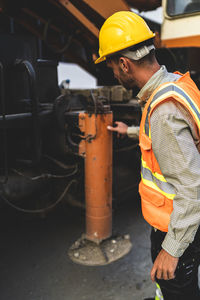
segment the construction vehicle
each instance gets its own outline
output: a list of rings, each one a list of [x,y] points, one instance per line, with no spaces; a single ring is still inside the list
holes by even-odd
[[[193,79],[196,83],[199,88],[200,86],[200,68],[198,63],[200,55],[200,37],[199,33],[200,15],[200,0],[186,0],[182,1],[164,0],[163,3],[163,13],[164,17],[163,22],[161,29],[161,41],[162,47],[170,50],[174,54],[175,67],[179,68],[183,72],[190,71],[191,75]]]
[[[0,203],[2,208],[5,203],[21,212],[45,214],[62,202],[67,201],[82,207],[86,206],[86,238],[98,244],[112,236],[112,202],[130,196],[130,192],[136,194],[140,176],[140,154],[137,141],[132,141],[127,138],[118,140],[114,135],[112,147],[112,136],[107,133],[106,126],[116,120],[124,121],[130,125],[140,125],[141,110],[136,99],[137,89],[127,91],[116,82],[106,64],[95,65],[94,61],[98,54],[98,38],[99,30],[106,18],[116,11],[135,8],[141,11],[151,10],[161,6],[161,1],[157,0],[115,0],[98,1],[92,0],[45,0],[41,1],[2,0],[0,11],[1,32],[0,37],[0,83],[1,87],[0,108],[0,135],[1,139],[0,160]],[[146,20],[156,34],[157,56],[160,63],[165,63],[170,71],[178,69],[184,73],[188,68],[199,85],[199,71],[198,64],[199,44],[198,23],[200,16],[199,1],[193,1],[196,7],[188,9],[189,1],[175,0],[164,0],[163,4],[164,12],[164,20],[162,28],[157,22]],[[96,78],[99,87],[91,90],[71,90],[64,85],[58,86],[57,67],[59,62],[72,62],[77,64]],[[189,21],[191,28],[184,26],[184,34],[180,23]]]

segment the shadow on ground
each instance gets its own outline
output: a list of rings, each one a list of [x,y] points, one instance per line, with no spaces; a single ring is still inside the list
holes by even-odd
[[[67,252],[72,243],[79,238],[84,231],[84,225],[85,221],[84,210],[66,205],[60,205],[57,209],[50,213],[44,218],[29,216],[17,212],[9,208],[2,209],[0,214],[1,232],[0,255],[0,300],[97,300],[101,299],[106,300],[139,300],[149,296],[153,296],[155,286],[151,283],[149,274],[151,266],[150,255],[150,246],[149,237],[150,229],[147,223],[143,220],[141,215],[139,201],[137,197],[133,198],[123,202],[114,209],[113,216],[113,233],[130,234],[133,245],[131,252],[126,256],[118,261],[109,265],[100,267],[87,267],[73,263],[68,257]]]

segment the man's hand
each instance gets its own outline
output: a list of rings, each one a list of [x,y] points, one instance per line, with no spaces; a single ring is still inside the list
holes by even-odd
[[[175,278],[175,272],[178,262],[179,258],[171,256],[170,254],[163,249],[159,252],[159,253],[155,261],[151,271],[151,277],[152,281],[155,281],[156,278],[160,279],[169,280]]]
[[[125,123],[121,122],[117,122],[116,120],[115,124],[117,125],[116,127],[108,126],[107,127],[108,130],[112,131],[117,132],[117,136],[120,137],[120,136],[124,137],[127,133],[128,126]]]

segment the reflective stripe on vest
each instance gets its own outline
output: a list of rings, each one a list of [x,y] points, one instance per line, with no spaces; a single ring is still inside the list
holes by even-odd
[[[190,78],[189,74],[185,74],[176,82],[166,83],[157,88],[148,101],[144,109],[141,122],[139,140],[140,138],[140,145],[142,154],[141,181],[139,186],[139,190],[141,198],[141,202],[142,212],[145,219],[150,225],[162,231],[167,232],[171,214],[173,210],[173,200],[176,194],[176,190],[173,185],[167,182],[163,175],[153,151],[152,147],[151,132],[151,125],[150,120],[151,114],[154,110],[158,106],[165,101],[172,100],[183,105],[188,111],[195,122],[200,132],[200,95],[199,91]],[[185,84],[185,90],[182,89],[182,84]]]
[[[148,108],[147,114],[146,116],[144,130],[145,134],[151,138],[151,134],[149,124],[149,114],[151,110],[158,102],[162,100],[170,97],[177,96],[184,102],[185,106],[189,108],[192,112],[195,120],[199,128],[200,128],[200,111],[198,107],[195,102],[191,100],[191,99],[188,95],[183,89],[172,83],[169,83],[162,88],[156,93],[151,102]]]
[[[144,184],[156,190],[165,196],[169,199],[173,200],[175,196],[175,191],[174,187],[165,180],[164,176],[155,172],[153,173],[147,166],[145,162],[145,161],[142,160],[141,169],[141,178]]]
[[[155,94],[148,108],[145,120],[144,133],[151,138],[151,132],[149,124],[149,115],[151,111],[156,104],[161,101],[170,97],[177,96],[182,100],[186,107],[188,107],[190,111],[192,111],[194,118],[200,129],[200,111],[198,107],[195,102],[191,100],[191,99],[185,91],[174,83],[170,83],[165,85]],[[146,162],[142,160],[141,173],[141,177],[144,184],[163,194],[169,199],[174,199],[175,195],[175,190],[173,186],[166,181],[163,175],[153,172],[148,166],[147,168]]]

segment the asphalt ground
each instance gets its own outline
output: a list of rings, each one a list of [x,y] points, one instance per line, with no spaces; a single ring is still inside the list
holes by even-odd
[[[85,210],[71,206],[66,203],[62,203],[54,210],[45,216],[36,216],[24,214],[16,211],[8,207],[2,208],[0,214],[0,229],[1,233],[0,250],[0,300],[97,300],[101,299],[106,300],[138,300],[154,295],[155,287],[150,278],[150,271],[152,264],[150,258],[150,243],[149,239],[150,229],[149,225],[144,221],[141,215],[139,200],[137,196],[133,196],[129,199],[124,201],[117,205],[114,205],[113,214],[113,234],[130,234],[131,239],[133,246],[129,254],[117,261],[108,265],[99,267],[90,267],[76,264],[69,259],[67,252],[71,245],[84,233],[85,223]]]

